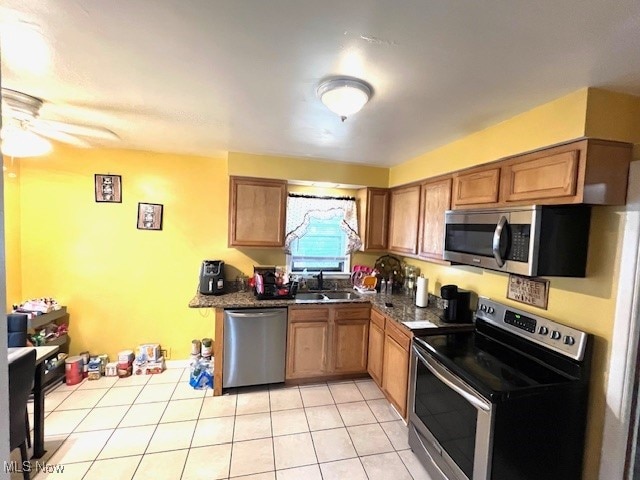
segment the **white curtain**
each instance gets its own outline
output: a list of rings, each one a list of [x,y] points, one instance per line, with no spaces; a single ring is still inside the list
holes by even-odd
[[[342,219],[340,226],[347,236],[347,247],[344,255],[357,251],[361,247],[362,242],[358,234],[357,211],[355,199],[351,198],[325,197],[308,196],[296,194],[289,194],[287,203],[286,233],[284,251],[290,254],[291,243],[295,240],[302,237],[307,231],[311,218],[328,219],[340,215]]]

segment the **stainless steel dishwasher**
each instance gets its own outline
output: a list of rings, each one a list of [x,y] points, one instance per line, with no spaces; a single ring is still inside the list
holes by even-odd
[[[271,308],[264,309],[224,310],[224,317],[223,388],[285,382],[285,366],[287,323],[287,308]]]

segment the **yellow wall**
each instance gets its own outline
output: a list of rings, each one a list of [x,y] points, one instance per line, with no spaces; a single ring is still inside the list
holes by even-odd
[[[640,144],[640,101],[640,97],[594,88],[589,88],[587,118],[585,129],[585,136],[623,141]],[[636,160],[640,156],[635,156]]]
[[[229,175],[248,176],[306,181],[323,182],[361,186],[381,187],[386,188],[389,182],[389,170],[385,168],[369,166],[362,164],[350,164],[305,158],[289,157],[279,157],[229,152]]]
[[[22,296],[21,289],[22,278],[21,259],[21,248],[20,241],[21,235],[20,212],[20,185],[19,181],[20,169],[20,165],[18,161],[5,157],[3,163],[6,169],[3,174],[4,186],[5,255],[6,267],[6,311],[10,311],[12,304],[20,301]]]
[[[391,168],[389,174],[389,186],[395,186],[421,179],[496,160],[511,155],[580,137],[584,135],[588,90],[585,88],[535,108],[501,123],[480,131],[409,160]]]
[[[187,358],[192,339],[213,336],[213,314],[208,310],[188,309],[187,304],[196,292],[199,265],[203,259],[225,259],[228,280],[240,273],[251,274],[253,264],[285,264],[282,251],[271,249],[227,249],[228,175],[236,175],[386,187],[406,183],[586,135],[640,143],[636,126],[640,124],[638,99],[595,89],[583,89],[388,169],[315,160],[230,153],[228,158],[209,158],[117,150],[80,150],[58,146],[49,157],[22,160],[17,183],[6,182],[5,202],[7,229],[8,303],[31,297],[54,296],[70,308],[71,352],[84,351],[114,353],[153,340],[170,349],[172,358]],[[597,207],[593,211],[587,279],[552,279],[547,312],[517,304],[521,307],[591,332],[597,336],[591,393],[585,479],[597,478],[604,407],[604,392],[615,304],[623,213],[623,208]],[[506,303],[506,275],[468,267],[451,267],[410,260],[430,278],[430,290],[436,294],[442,284],[453,283]],[[93,174],[109,172],[123,176],[123,204],[94,203]],[[136,210],[139,200],[165,205],[163,231],[143,231],[135,229]],[[356,254],[354,263],[373,264],[378,254]],[[332,191],[311,190],[323,194]]]
[[[407,263],[419,266],[429,281],[429,291],[438,294],[442,285],[453,283],[478,293],[578,328],[594,334],[596,338],[589,408],[588,435],[585,459],[585,479],[597,479],[602,438],[609,353],[615,311],[622,235],[624,224],[623,207],[594,207],[592,215],[592,225],[589,243],[589,255],[586,278],[580,279],[551,278],[548,311],[508,301],[506,297],[508,275],[466,266],[446,266],[406,259]],[[640,143],[640,98],[594,89],[582,89],[501,123],[391,168],[390,185],[399,185],[498,159],[507,156],[584,136]]]
[[[85,349],[94,353],[105,352],[113,357],[120,349],[132,348],[143,342],[159,342],[170,351],[171,358],[188,358],[192,338],[213,337],[213,316],[210,310],[191,310],[186,306],[196,292],[199,267],[202,259],[221,258],[241,270],[248,271],[253,262],[246,254],[227,247],[228,180],[226,158],[209,158],[167,155],[119,150],[85,150],[58,147],[47,157],[21,160],[20,180],[22,243],[22,298],[53,296],[69,308],[70,316],[71,354]],[[123,192],[122,203],[95,203],[94,198],[94,173],[114,173],[122,176]],[[137,205],[139,201],[164,204],[163,231],[136,230]]]
[[[7,215],[8,303],[17,303],[27,298],[53,296],[69,308],[70,316],[71,353],[87,350],[93,353],[106,352],[112,357],[120,350],[148,342],[158,342],[170,351],[171,358],[188,358],[191,339],[214,335],[213,314],[207,309],[190,309],[186,306],[196,292],[200,262],[204,259],[225,259],[227,280],[233,280],[240,272],[250,275],[254,265],[285,265],[285,256],[281,249],[227,248],[228,208],[228,181],[227,158],[209,158],[120,150],[80,150],[58,145],[50,156],[22,160],[18,177],[7,182],[5,201]],[[94,176],[97,172],[122,175],[123,203],[95,203],[94,198]],[[139,231],[135,226],[137,206],[139,201],[164,204],[163,231]],[[328,195],[354,195],[356,191],[292,186],[291,191]],[[358,253],[353,262],[372,264],[378,256]],[[247,171],[247,175],[260,176],[260,171]]]

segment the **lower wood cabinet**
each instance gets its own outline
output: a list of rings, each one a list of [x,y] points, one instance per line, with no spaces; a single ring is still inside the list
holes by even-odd
[[[333,326],[333,372],[338,373],[362,373],[367,371],[367,365],[368,335],[369,319],[359,319],[357,320],[336,320]]]
[[[372,319],[370,323],[368,349],[368,360],[367,371],[375,382],[380,386],[382,385],[383,369],[383,360],[385,335],[384,330],[384,317],[380,316],[382,319],[382,326],[381,326],[373,321],[374,314],[378,315],[376,311],[371,311]]]
[[[294,352],[287,356],[286,371],[287,369],[287,378],[298,378],[310,376],[320,376],[325,375],[328,371],[328,323],[324,322],[297,322],[289,324],[288,339],[288,352]]]
[[[407,407],[410,351],[411,337],[398,326],[395,322],[376,311],[372,309],[371,313],[369,347],[368,372],[382,390],[386,397],[396,408],[403,418],[407,418]]]
[[[349,374],[365,373],[367,369],[367,359],[370,306],[346,304],[330,306],[302,306],[289,308],[286,371],[286,380],[302,379]]]

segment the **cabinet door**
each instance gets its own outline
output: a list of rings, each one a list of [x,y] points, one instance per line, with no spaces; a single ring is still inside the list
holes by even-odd
[[[453,195],[452,202],[454,207],[464,206],[477,204],[481,205],[495,203],[498,201],[498,196],[500,176],[500,167],[484,168],[479,170],[475,170],[465,173],[458,174],[454,179],[453,184]]]
[[[382,388],[391,402],[398,410],[402,417],[406,419],[407,407],[409,364],[409,350],[405,348],[401,345],[388,334],[385,334],[383,365],[383,377]]]
[[[579,149],[550,155],[541,158],[516,163],[502,167],[502,189],[503,199],[508,202],[534,200],[572,196],[576,195],[579,158]]]
[[[414,186],[403,187],[391,190],[390,198],[389,237],[388,247],[390,251],[399,253],[410,254],[416,254],[417,250],[418,228],[419,219],[420,185],[412,185]]]
[[[362,250],[386,250],[388,233],[389,193],[388,189],[367,188],[359,191],[358,196],[360,202],[359,223],[359,233],[363,242]]]
[[[381,387],[382,386],[383,370],[383,357],[385,336],[383,330],[372,320],[369,326],[368,357],[367,371],[375,382]]]
[[[451,178],[423,184],[421,190],[421,211],[419,245],[418,255],[422,257],[437,259],[441,260],[443,256],[444,240],[444,221],[445,211],[450,208],[451,200]]]
[[[229,231],[229,246],[277,247],[284,245],[287,186],[285,181],[239,177],[230,177]]]
[[[287,352],[286,379],[293,379],[326,375],[328,371],[328,322],[314,321],[309,322],[302,321],[289,324],[287,343]]]
[[[369,320],[366,318],[357,320],[335,320],[333,327],[333,373],[363,373],[367,371],[367,355],[369,324]]]

